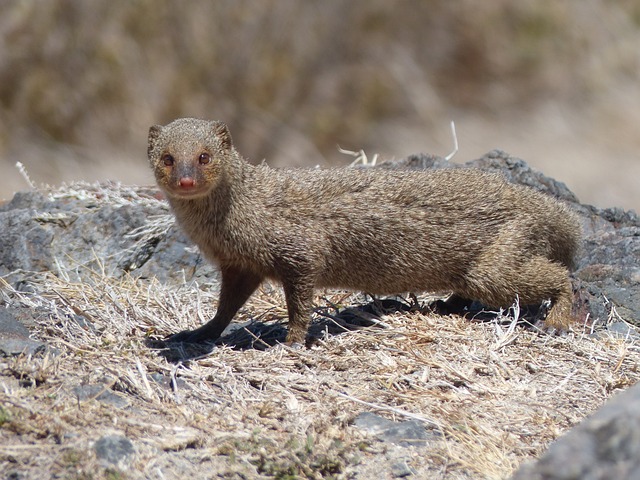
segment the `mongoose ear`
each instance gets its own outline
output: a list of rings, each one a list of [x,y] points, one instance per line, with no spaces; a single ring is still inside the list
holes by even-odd
[[[149,156],[154,148],[157,141],[161,133],[162,126],[158,125],[154,125],[149,128],[148,145],[148,150],[147,152]]]
[[[214,131],[215,134],[225,149],[230,150],[232,147],[232,139],[227,125],[221,122],[215,122]]]

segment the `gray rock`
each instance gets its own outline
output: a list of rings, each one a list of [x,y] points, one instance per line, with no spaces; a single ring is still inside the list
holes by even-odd
[[[97,457],[105,463],[115,466],[121,469],[125,470],[131,462],[135,453],[135,449],[133,444],[130,440],[123,436],[117,435],[108,435],[102,437],[96,441],[94,447]]]
[[[46,349],[46,345],[44,343],[29,339],[0,339],[0,356],[8,357],[22,355],[20,354],[31,355],[42,354]]]
[[[532,463],[526,464],[517,471],[511,480],[634,480],[640,478],[640,397],[640,385],[636,385],[607,402],[600,410],[554,442],[540,459]]]
[[[94,384],[86,384],[73,387],[72,391],[80,403],[89,400],[94,399],[102,403],[111,405],[117,408],[122,409],[130,406],[130,402],[120,394],[113,392],[111,388],[114,382],[109,382]]]
[[[640,341],[640,334],[637,328],[625,322],[621,321],[611,322],[611,323],[607,325],[607,331],[611,334],[628,340],[637,342]]]
[[[7,472],[6,480],[20,480],[27,479],[27,476],[23,473],[15,470]]]
[[[41,192],[20,192],[7,204],[0,207],[0,273],[15,289],[23,289],[28,282],[30,272],[50,271],[57,274],[62,267],[73,281],[85,281],[84,274],[92,269],[99,271],[96,258],[103,262],[107,275],[117,277],[128,273],[137,277],[154,276],[165,283],[181,283],[185,280],[196,279],[201,283],[212,282],[217,285],[218,272],[205,261],[182,232],[174,226],[166,203],[158,200],[140,202],[128,201],[121,195],[114,195],[114,201],[108,201],[109,188],[88,187],[82,192],[66,196],[62,194],[46,195]],[[151,229],[136,236],[135,231],[150,225],[151,221],[159,218],[161,228]],[[136,187],[137,194],[149,197],[155,196],[142,187]]]
[[[427,444],[428,440],[434,438],[438,434],[427,430],[422,422],[415,420],[410,420],[399,422],[392,421],[375,414],[368,412],[363,412],[356,417],[354,421],[354,425],[363,430],[375,436],[380,440],[402,446],[423,446]]]
[[[149,373],[149,378],[154,382],[160,386],[165,390],[169,391],[173,391],[174,387],[173,382],[175,382],[175,387],[181,390],[191,390],[191,384],[187,382],[183,379],[179,377],[176,377],[172,380],[171,376],[163,374],[159,372],[155,372],[150,374]]]
[[[83,402],[97,397],[104,392],[109,388],[107,385],[101,384],[87,384],[83,385],[74,386],[72,390],[79,402]]]
[[[378,168],[393,169],[413,169],[417,170],[428,169],[455,168],[474,168],[501,173],[509,182],[524,184],[569,202],[577,203],[578,201],[575,195],[570,191],[566,185],[530,168],[524,160],[512,156],[501,150],[493,150],[479,159],[474,160],[461,164],[449,161],[437,156],[426,154],[415,154],[403,159],[381,163]]]
[[[16,317],[11,310],[5,309],[0,309],[0,355],[5,357],[16,356],[21,354],[34,355],[42,353],[46,350],[46,344],[29,338],[30,333],[28,328],[20,321]]]
[[[27,327],[22,324],[8,309],[0,309],[0,338],[8,339],[9,338],[21,339],[28,338],[30,333]]]
[[[391,473],[394,478],[403,478],[415,474],[415,472],[408,464],[406,459],[400,459],[391,465]]]
[[[119,394],[110,390],[105,390],[95,398],[99,401],[104,404],[108,404],[116,408],[120,409],[124,409],[130,406],[131,404],[126,398]]]

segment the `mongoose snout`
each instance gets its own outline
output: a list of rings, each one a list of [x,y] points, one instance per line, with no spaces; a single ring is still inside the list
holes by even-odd
[[[478,300],[489,306],[510,306],[517,296],[524,305],[552,301],[546,324],[564,330],[570,323],[572,295],[569,273],[581,237],[577,218],[563,203],[530,188],[507,183],[501,176],[467,168],[424,171],[392,171],[372,169],[277,169],[249,164],[235,151],[228,128],[221,122],[186,118],[150,128],[148,154],[158,184],[165,193],[179,224],[209,260],[220,267],[222,282],[218,309],[214,318],[200,328],[175,334],[170,340],[195,342],[216,340],[264,278],[276,279],[283,285],[289,318],[288,343],[301,343],[306,339],[314,287],[337,287],[383,294],[426,291],[452,291],[457,298]]]

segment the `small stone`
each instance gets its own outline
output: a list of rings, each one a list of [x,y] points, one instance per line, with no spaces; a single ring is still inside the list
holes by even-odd
[[[426,445],[428,439],[432,438],[435,434],[427,431],[423,423],[416,420],[409,420],[401,422],[395,422],[369,412],[363,412],[354,419],[354,425],[374,435],[380,440],[402,446],[422,446]]]
[[[111,390],[112,383],[109,379],[105,379],[105,383],[80,385],[73,387],[72,391],[75,394],[79,401],[83,402],[88,400],[95,399],[103,403],[112,405],[118,408],[125,408],[130,405],[129,401],[125,398]]]
[[[130,402],[125,398],[121,395],[117,393],[110,390],[106,390],[95,398],[102,403],[111,405],[119,409],[126,408],[130,406]]]
[[[8,357],[22,355],[20,354],[32,355],[32,356],[43,352],[47,349],[44,343],[29,339],[0,339],[0,356]]]
[[[394,478],[402,478],[415,474],[414,470],[410,467],[405,459],[401,459],[391,465],[391,472]]]
[[[26,326],[12,313],[6,309],[0,309],[0,356],[8,357],[22,355],[20,354],[33,355],[42,353],[47,349],[45,344],[29,338],[30,332]],[[29,317],[28,313],[23,316]]]
[[[108,435],[100,438],[95,444],[94,449],[98,458],[109,464],[116,466],[121,469],[126,469],[135,453],[134,445],[130,440],[123,436],[117,435]]]
[[[607,331],[612,334],[616,335],[623,338],[628,338],[634,340],[640,339],[640,335],[637,328],[635,328],[627,323],[622,321],[616,321],[618,322],[613,322],[607,325]]]
[[[6,479],[9,480],[22,480],[27,478],[26,475],[18,471],[12,471],[8,473],[7,474]]]
[[[73,387],[72,391],[80,402],[95,398],[103,392],[107,387],[101,384],[96,385],[92,384],[86,385],[81,385]]]
[[[30,333],[26,326],[25,326],[11,313],[6,309],[0,309],[0,338],[7,339],[28,339]]]
[[[192,427],[173,427],[170,431],[163,435],[152,440],[159,448],[165,451],[180,451],[198,444],[200,441],[201,432]]]

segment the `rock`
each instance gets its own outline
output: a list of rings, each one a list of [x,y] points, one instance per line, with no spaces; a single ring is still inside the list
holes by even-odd
[[[28,338],[30,333],[27,327],[22,324],[8,309],[0,309],[0,338]]]
[[[623,321],[614,321],[607,325],[607,331],[614,336],[630,340],[636,342],[640,341],[640,333],[637,328]]]
[[[6,480],[26,480],[27,476],[21,472],[17,471],[13,470],[15,471],[10,471],[7,473]]]
[[[149,373],[149,378],[154,382],[160,386],[167,391],[173,391],[174,387],[173,382],[175,382],[175,387],[180,390],[191,389],[191,384],[187,382],[182,378],[178,377],[171,378],[171,376],[163,374],[159,372]]]
[[[0,356],[10,357],[13,356],[18,356],[22,354],[29,355],[34,355],[39,354],[45,351],[46,345],[40,342],[29,339],[0,339]]]
[[[391,466],[391,473],[394,478],[403,478],[411,475],[416,472],[408,465],[407,460],[403,458],[395,462]]]
[[[96,401],[97,400],[104,404],[108,404],[116,408],[121,409],[125,409],[131,405],[129,401],[126,398],[119,394],[110,390],[106,390],[96,397]]]
[[[106,390],[108,386],[101,384],[86,384],[73,387],[72,391],[77,398],[78,402],[83,402],[95,398]]]
[[[372,434],[382,441],[391,443],[402,446],[422,446],[426,445],[428,440],[437,435],[435,433],[427,431],[424,424],[417,420],[410,420],[399,422],[392,421],[375,414],[368,412],[363,412],[356,417],[354,421],[354,425],[363,430]]]
[[[476,168],[487,171],[500,172],[509,182],[527,185],[566,201],[574,203],[578,202],[576,196],[570,191],[566,185],[530,168],[524,160],[512,156],[501,150],[493,150],[482,157],[462,164],[458,164],[433,155],[425,154],[415,154],[400,160],[390,161],[379,164],[379,168],[392,169],[413,169],[417,170],[428,169],[455,168]]]
[[[160,449],[164,451],[178,451],[193,447],[198,444],[202,443],[201,437],[202,435],[200,431],[191,427],[184,427],[174,426],[159,435],[150,439],[150,442],[155,445]]]
[[[0,309],[0,356],[10,357],[22,354],[33,355],[44,352],[47,346],[43,343],[29,338],[30,333],[27,327],[21,322],[16,317],[12,312],[14,310],[4,309]]]
[[[115,380],[102,383],[81,385],[73,387],[72,391],[77,398],[79,402],[82,402],[93,399],[100,401],[101,403],[108,404],[120,409],[130,406],[130,402],[122,396],[112,391],[111,388]]]
[[[98,458],[104,463],[118,468],[122,470],[126,470],[131,462],[135,453],[134,445],[130,440],[123,436],[117,435],[108,435],[100,438],[94,445],[94,449]]]
[[[511,480],[605,480],[609,479],[628,480],[640,478],[640,408],[640,385],[635,385],[607,402],[600,410],[554,442],[543,456],[535,462],[523,465],[513,476]]]
[[[200,283],[217,282],[218,272],[202,258],[183,233],[175,227],[166,203],[157,199],[154,191],[141,187],[134,188],[109,185],[87,185],[77,184],[65,190],[49,192],[18,192],[9,203],[0,207],[0,273],[15,289],[22,289],[29,276],[28,272],[50,271],[57,275],[62,268],[72,281],[84,281],[83,275],[91,270],[100,271],[96,259],[101,259],[108,275],[116,277],[129,273],[137,277],[154,276],[164,283],[183,283],[185,279],[198,279]],[[82,270],[79,265],[89,267]]]

